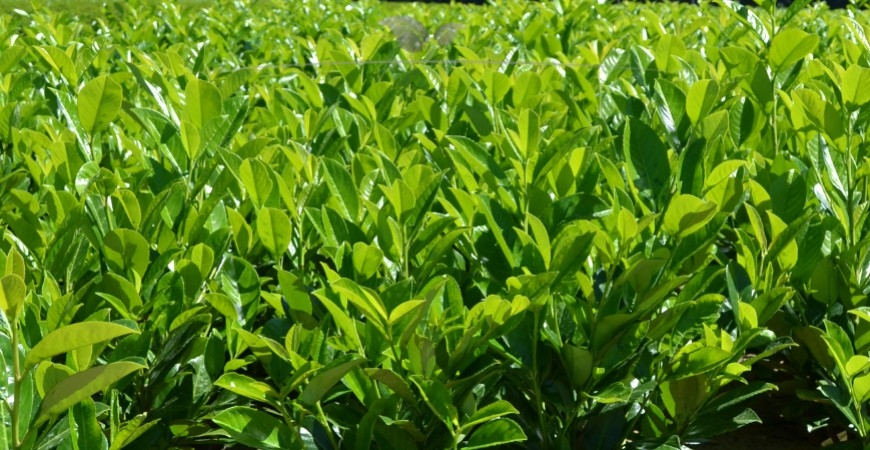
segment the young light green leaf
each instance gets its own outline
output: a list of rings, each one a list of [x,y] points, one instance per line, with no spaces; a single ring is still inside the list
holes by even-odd
[[[714,203],[709,203],[690,194],[681,194],[672,198],[664,217],[664,228],[670,234],[681,238],[689,235],[699,230],[711,220],[716,215],[717,205]]]
[[[194,79],[189,81],[185,89],[185,99],[184,118],[192,123],[197,129],[202,130],[208,121],[215,117],[220,116],[222,112],[222,101],[220,91],[212,84],[206,81],[198,79]]]
[[[705,118],[715,104],[719,103],[719,88],[718,83],[714,80],[699,80],[689,88],[686,98],[686,112],[693,125],[697,125],[699,121]]]
[[[801,60],[813,51],[819,43],[819,37],[797,28],[790,28],[777,33],[772,42],[769,55],[771,67],[777,73],[789,68]]]
[[[87,83],[79,93],[77,103],[79,120],[86,131],[91,134],[100,131],[108,125],[119,113],[123,99],[123,91],[120,85],[107,75],[103,75],[96,78]]]
[[[22,278],[17,275],[13,274],[11,275],[6,275],[0,279],[0,305],[10,322],[15,321],[24,303],[26,292],[26,287]]]
[[[352,258],[355,273],[359,276],[361,280],[365,280],[374,276],[380,268],[383,262],[384,255],[381,249],[375,246],[360,242],[353,244],[353,254]]]
[[[267,384],[250,377],[237,373],[231,372],[224,374],[213,383],[215,385],[247,398],[265,403],[274,404],[279,397],[273,388]]]
[[[78,348],[96,344],[137,332],[130,328],[114,323],[89,321],[70,324],[53,331],[40,340],[27,354],[24,361],[24,369],[26,370],[45,360]]]
[[[239,175],[245,190],[253,203],[259,208],[263,206],[271,193],[273,188],[273,183],[269,168],[261,161],[257,159],[246,159],[240,164],[239,171]]]
[[[263,208],[258,213],[256,222],[257,228],[257,234],[267,251],[276,256],[281,254],[286,251],[290,243],[292,235],[290,219],[283,210],[272,208]]]
[[[843,73],[840,88],[842,93],[843,101],[849,110],[853,111],[870,101],[870,69],[862,67],[854,63]]]
[[[5,275],[18,275],[22,280],[26,280],[26,267],[25,262],[21,254],[14,248],[11,248],[6,258]]]
[[[180,126],[180,135],[185,152],[190,160],[194,160],[199,154],[201,142],[201,137],[199,128],[191,122],[183,119]]]
[[[113,271],[124,274],[126,270],[132,269],[140,276],[144,275],[150,262],[150,244],[141,234],[134,230],[124,229],[116,229],[109,232],[104,239],[105,251],[108,265]]]

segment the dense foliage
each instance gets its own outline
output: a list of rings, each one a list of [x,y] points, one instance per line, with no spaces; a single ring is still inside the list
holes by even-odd
[[[807,423],[849,433],[855,449],[870,441],[870,225],[868,217],[870,54],[865,14],[797,3],[779,12],[770,0],[752,10],[726,1],[715,5],[603,5],[569,0],[476,7],[406,7],[363,1],[227,1],[187,3],[142,1],[101,4],[87,10],[10,8],[0,15],[0,337],[0,448],[122,449],[237,447],[296,449],[591,448],[680,448],[759,420],[746,401],[777,388],[797,405],[824,405]],[[424,31],[409,35],[396,15],[403,11],[422,22]]]

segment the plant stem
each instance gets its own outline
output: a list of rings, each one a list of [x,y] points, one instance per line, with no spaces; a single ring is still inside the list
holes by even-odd
[[[19,357],[19,333],[17,320],[13,318],[11,322],[13,363],[14,379],[14,386],[13,401],[11,415],[11,420],[13,447],[18,450],[21,446],[19,420],[20,422],[20,395],[22,380]]]
[[[538,362],[538,349],[540,334],[540,310],[534,312],[534,328],[531,352],[532,352],[532,363],[533,383],[535,407],[537,411],[539,420],[539,425],[542,437],[541,450],[547,450],[548,446],[548,442],[550,438],[545,414],[543,410],[543,403],[540,385]]]

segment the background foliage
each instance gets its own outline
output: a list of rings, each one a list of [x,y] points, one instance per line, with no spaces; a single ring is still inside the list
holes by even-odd
[[[759,420],[746,400],[777,388],[797,405],[825,406],[806,423],[850,432],[855,449],[870,440],[870,345],[867,128],[870,97],[870,50],[863,11],[835,12],[800,2],[780,11],[769,1],[754,9],[731,3],[639,6],[563,1],[417,9],[368,2],[222,0],[216,3],[112,2],[90,10],[11,8],[0,15],[0,302],[2,308],[0,446],[7,448],[194,448],[208,445],[290,449],[445,448],[682,448]]]

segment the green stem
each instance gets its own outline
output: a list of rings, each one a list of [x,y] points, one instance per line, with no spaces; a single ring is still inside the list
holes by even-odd
[[[21,448],[20,431],[20,401],[22,378],[19,357],[19,333],[17,321],[13,317],[11,321],[13,362],[14,380],[14,386],[13,401],[11,415],[11,420],[13,448],[17,449]]]
[[[550,437],[548,430],[545,412],[543,410],[543,401],[540,387],[541,383],[539,378],[538,353],[540,323],[540,311],[535,311],[534,316],[534,328],[531,352],[532,360],[533,385],[535,400],[535,406],[539,420],[539,425],[542,437],[541,450],[547,450]]]

